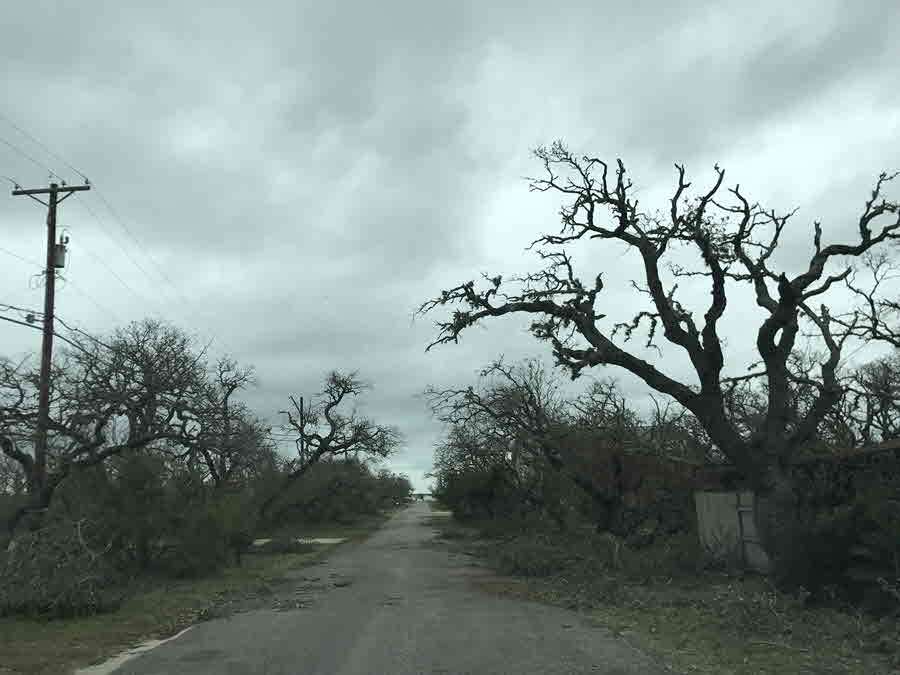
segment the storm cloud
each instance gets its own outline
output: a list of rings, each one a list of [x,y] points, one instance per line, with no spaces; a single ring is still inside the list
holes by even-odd
[[[148,315],[168,319],[258,370],[259,386],[246,394],[249,405],[275,422],[290,393],[310,396],[330,368],[357,369],[375,386],[363,403],[363,411],[406,432],[408,447],[390,463],[422,488],[440,430],[417,396],[428,385],[463,384],[494,357],[549,356],[516,318],[472,329],[459,344],[423,352],[435,335],[432,316],[411,321],[416,306],[442,289],[481,275],[535,270],[540,261],[523,250],[535,237],[558,228],[558,196],[529,193],[524,177],[540,173],[529,149],[562,137],[577,152],[626,162],[646,208],[665,208],[673,186],[675,162],[684,163],[696,187],[712,180],[716,161],[755,199],[781,210],[801,206],[778,257],[788,267],[809,258],[812,220],[821,218],[827,239],[846,238],[878,172],[900,168],[898,80],[900,9],[895,2],[759,2],[729,10],[722,3],[332,2],[203,3],[11,2],[0,19],[2,107],[0,155],[0,174],[29,187],[46,183],[49,169],[75,183],[74,166],[97,187],[65,203],[59,222],[71,235],[71,258],[59,296],[59,316],[95,334]],[[0,303],[40,308],[41,291],[28,282],[41,266],[45,217],[35,203],[10,196],[0,210]],[[608,281],[604,310],[628,319],[635,303],[627,282],[639,274],[618,245],[578,248],[576,261],[588,279],[602,268]],[[36,351],[39,333],[5,322],[0,328],[5,355]],[[751,356],[739,309],[728,313],[729,352],[743,367]],[[686,301],[706,302],[707,288],[686,289]],[[678,356],[663,362],[671,372],[689,377]],[[627,391],[639,400],[647,391],[623,377]]]

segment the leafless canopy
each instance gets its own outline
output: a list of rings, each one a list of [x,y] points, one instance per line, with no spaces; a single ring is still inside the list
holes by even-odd
[[[291,407],[280,412],[288,418],[282,429],[297,436],[298,458],[290,464],[285,480],[285,487],[299,478],[314,464],[324,458],[345,456],[352,453],[360,453],[366,456],[383,458],[391,455],[402,442],[402,436],[395,427],[378,424],[353,410],[345,411],[341,409],[370,387],[359,379],[357,373],[342,373],[334,371],[327,376],[324,387],[315,401],[301,405],[294,395],[290,397]],[[262,511],[266,514],[278,498],[276,493],[263,504]]]
[[[826,276],[826,264],[860,256],[900,236],[900,210],[897,203],[883,198],[883,189],[896,175],[881,174],[859,217],[856,243],[823,245],[821,223],[813,222],[812,255],[804,270],[790,277],[773,269],[772,256],[793,213],[779,215],[747,200],[739,185],[724,190],[724,171],[716,166],[713,184],[695,199],[686,199],[685,167],[676,165],[677,183],[666,215],[641,212],[621,159],[614,168],[598,158],[574,156],[561,142],[535,150],[546,176],[532,181],[531,190],[558,192],[570,202],[561,210],[562,230],[541,237],[532,244],[547,267],[538,272],[514,280],[517,289],[506,292],[502,276],[490,277],[480,290],[472,280],[446,290],[420,307],[420,314],[447,305],[456,307],[449,320],[438,322],[438,337],[430,346],[457,341],[463,331],[481,320],[516,313],[535,315],[530,331],[539,339],[550,343],[558,363],[576,377],[586,368],[609,364],[629,370],[656,391],[671,396],[699,420],[714,443],[749,475],[759,475],[779,463],[812,437],[825,415],[840,398],[843,391],[836,374],[842,348],[849,336],[875,335],[860,312],[833,317],[826,305],[814,303],[834,286],[850,279],[851,266]],[[726,393],[734,379],[723,375],[724,359],[719,323],[726,309],[728,283],[750,284],[765,317],[755,330],[761,368],[745,378],[762,378],[769,396],[764,416],[747,435],[741,433],[726,410]],[[638,313],[630,323],[603,326],[606,315],[598,306],[604,287],[602,270],[587,283],[576,275],[566,244],[591,239],[620,241],[641,257],[644,284],[636,284],[636,290],[650,299],[651,309]],[[687,354],[699,381],[699,387],[679,382],[612,340],[622,330],[626,342],[642,323],[648,328],[648,344],[653,344],[660,326],[666,340]],[[677,300],[677,282],[666,288],[660,271],[667,254],[677,246],[694,251],[699,259],[697,269],[670,268],[676,279],[687,276],[708,278],[711,300],[700,321]],[[795,348],[801,319],[809,322],[826,348],[817,373],[807,376],[792,372],[790,358]],[[791,419],[789,390],[797,377],[804,377],[817,393],[801,419]]]
[[[194,403],[205,373],[204,350],[195,350],[191,338],[176,328],[154,321],[145,321],[132,324],[116,332],[106,344],[84,334],[77,337],[76,348],[63,350],[60,358],[53,366],[49,428],[48,465],[46,475],[39,472],[27,447],[33,437],[37,422],[37,373],[34,364],[0,363],[0,436],[3,454],[19,464],[26,478],[33,509],[46,507],[54,490],[74,467],[95,465],[125,451],[149,448],[161,443],[176,445],[190,443],[195,433],[197,418]]]

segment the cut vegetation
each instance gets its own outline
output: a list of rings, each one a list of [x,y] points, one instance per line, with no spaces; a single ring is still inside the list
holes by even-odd
[[[476,556],[502,575],[482,584],[483,590],[572,608],[591,616],[597,625],[613,630],[634,645],[652,653],[679,673],[754,675],[809,674],[887,675],[900,670],[900,626],[895,619],[876,619],[855,610],[805,606],[806,596],[780,593],[767,578],[717,569],[703,558],[693,537],[679,537],[636,552],[623,545],[617,549],[610,538],[582,532],[576,536],[550,532],[521,531],[515,522],[472,523],[465,525],[447,517],[433,517],[429,523],[438,530],[437,542]]]
[[[191,580],[175,580],[160,576],[147,576],[135,582],[129,590],[128,596],[117,610],[94,616],[51,620],[39,620],[16,617],[0,618],[0,655],[1,673],[18,673],[32,675],[55,675],[100,662],[148,640],[167,638],[195,623],[256,607],[263,603],[302,569],[320,560],[334,549],[334,545],[297,544],[294,551],[268,551],[245,555],[242,567],[230,566],[207,578]],[[385,516],[368,516],[353,524],[331,526],[322,524],[308,530],[322,537],[338,538],[350,543],[363,539],[383,523]],[[307,530],[295,527],[293,532],[306,535]],[[286,537],[272,541],[290,541]]]

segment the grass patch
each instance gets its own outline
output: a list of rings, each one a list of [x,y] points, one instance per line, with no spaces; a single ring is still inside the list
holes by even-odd
[[[494,583],[488,588],[493,591],[588,612],[595,624],[611,629],[635,646],[649,652],[681,673],[751,675],[792,673],[810,675],[886,675],[900,672],[900,627],[896,621],[879,621],[856,613],[804,606],[804,597],[792,597],[778,592],[767,579],[710,568],[700,555],[693,538],[687,535],[656,543],[650,548],[634,551],[609,538],[588,533],[562,535],[546,532],[522,532],[516,524],[492,523],[483,534],[494,536],[494,546],[478,546],[478,539],[453,542],[482,557],[498,572],[513,577],[508,584]],[[447,540],[461,539],[460,526],[450,519],[433,519]]]
[[[273,588],[287,579],[292,571],[322,560],[335,546],[322,546],[308,552],[245,555],[242,568],[230,567],[213,576],[195,580],[175,580],[158,577],[146,577],[135,582],[132,592],[117,611],[90,617],[45,621],[0,617],[0,673],[39,675],[59,674],[102,661],[143,641],[168,637],[196,622],[227,615],[231,602],[251,596],[270,596]],[[350,525],[323,525],[299,531],[293,526],[293,536],[346,537],[351,541],[363,539],[380,526],[388,515],[368,517]],[[276,534],[287,536],[292,527],[281,527]]]
[[[589,611],[596,622],[615,631],[634,644],[658,655],[682,673],[750,675],[790,673],[818,675],[895,673],[900,666],[898,626],[829,609],[808,609],[774,591],[764,579],[747,578],[725,582],[713,582],[704,590],[695,589],[678,594],[653,592],[653,588],[630,589],[629,598],[618,606],[599,606]]]

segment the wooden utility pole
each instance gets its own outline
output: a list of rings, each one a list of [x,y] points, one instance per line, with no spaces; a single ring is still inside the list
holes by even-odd
[[[39,391],[38,419],[34,450],[34,475],[28,478],[32,484],[33,496],[40,501],[46,484],[47,434],[49,419],[50,379],[54,322],[55,283],[57,262],[56,247],[56,217],[58,205],[75,192],[90,190],[90,185],[67,186],[63,184],[51,183],[48,188],[28,189],[16,189],[11,192],[13,196],[25,195],[48,207],[47,224],[46,277]],[[48,202],[43,201],[36,195],[48,195]]]
[[[301,427],[300,431],[301,435],[299,440],[300,446],[300,452],[301,464],[305,463],[306,459],[305,444],[305,428],[304,405],[304,399],[301,395],[300,400],[300,421]]]

